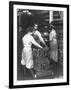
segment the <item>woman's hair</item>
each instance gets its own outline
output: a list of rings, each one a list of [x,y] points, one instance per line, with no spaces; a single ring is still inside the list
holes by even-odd
[[[49,24],[48,29],[51,30],[56,28],[51,24]]]

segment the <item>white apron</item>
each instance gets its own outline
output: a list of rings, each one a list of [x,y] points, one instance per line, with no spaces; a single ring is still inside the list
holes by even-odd
[[[56,63],[58,60],[58,48],[56,36],[56,31],[54,29],[50,32],[49,39],[51,40],[50,43],[50,58],[54,60]]]
[[[22,58],[21,63],[22,65],[26,65],[26,67],[30,69],[33,68],[33,59],[32,52],[32,48],[27,46],[28,47],[24,47],[22,51]]]

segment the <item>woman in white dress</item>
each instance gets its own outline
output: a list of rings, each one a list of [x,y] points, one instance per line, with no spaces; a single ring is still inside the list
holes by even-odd
[[[49,35],[50,47],[50,59],[51,59],[56,62],[58,61],[58,50],[57,39],[57,35],[55,30],[53,26],[51,24],[50,26],[49,33],[50,31]]]
[[[27,35],[26,33],[22,39],[23,43],[22,57],[21,64],[25,66],[26,66],[27,69],[32,69],[34,65],[32,51],[32,44],[33,44],[39,48],[41,48],[43,47],[39,45],[35,40],[32,35],[32,31],[33,29],[32,28],[28,28],[27,31]]]

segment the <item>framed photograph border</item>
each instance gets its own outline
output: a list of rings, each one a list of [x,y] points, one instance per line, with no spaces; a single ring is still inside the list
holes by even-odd
[[[10,1],[9,4],[9,88],[24,88],[28,87],[26,88],[31,87],[37,87],[50,86],[54,86],[65,85],[69,85],[69,5],[63,4],[57,4],[43,3],[38,3],[26,2],[22,2]],[[47,84],[45,83],[41,84],[37,84],[31,85],[33,84],[29,85],[14,85],[13,82],[13,6],[16,5],[27,5],[40,6],[56,7],[68,8],[67,9],[67,82],[55,83],[51,83]]]

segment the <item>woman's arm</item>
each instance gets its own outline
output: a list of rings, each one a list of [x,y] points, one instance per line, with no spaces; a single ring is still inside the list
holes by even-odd
[[[40,48],[44,48],[42,46],[37,43],[33,37],[31,37],[31,40],[32,44],[33,44],[38,47]]]
[[[42,37],[40,32],[38,31],[35,32],[35,33],[39,38],[42,43],[46,46],[46,44],[43,38]]]

